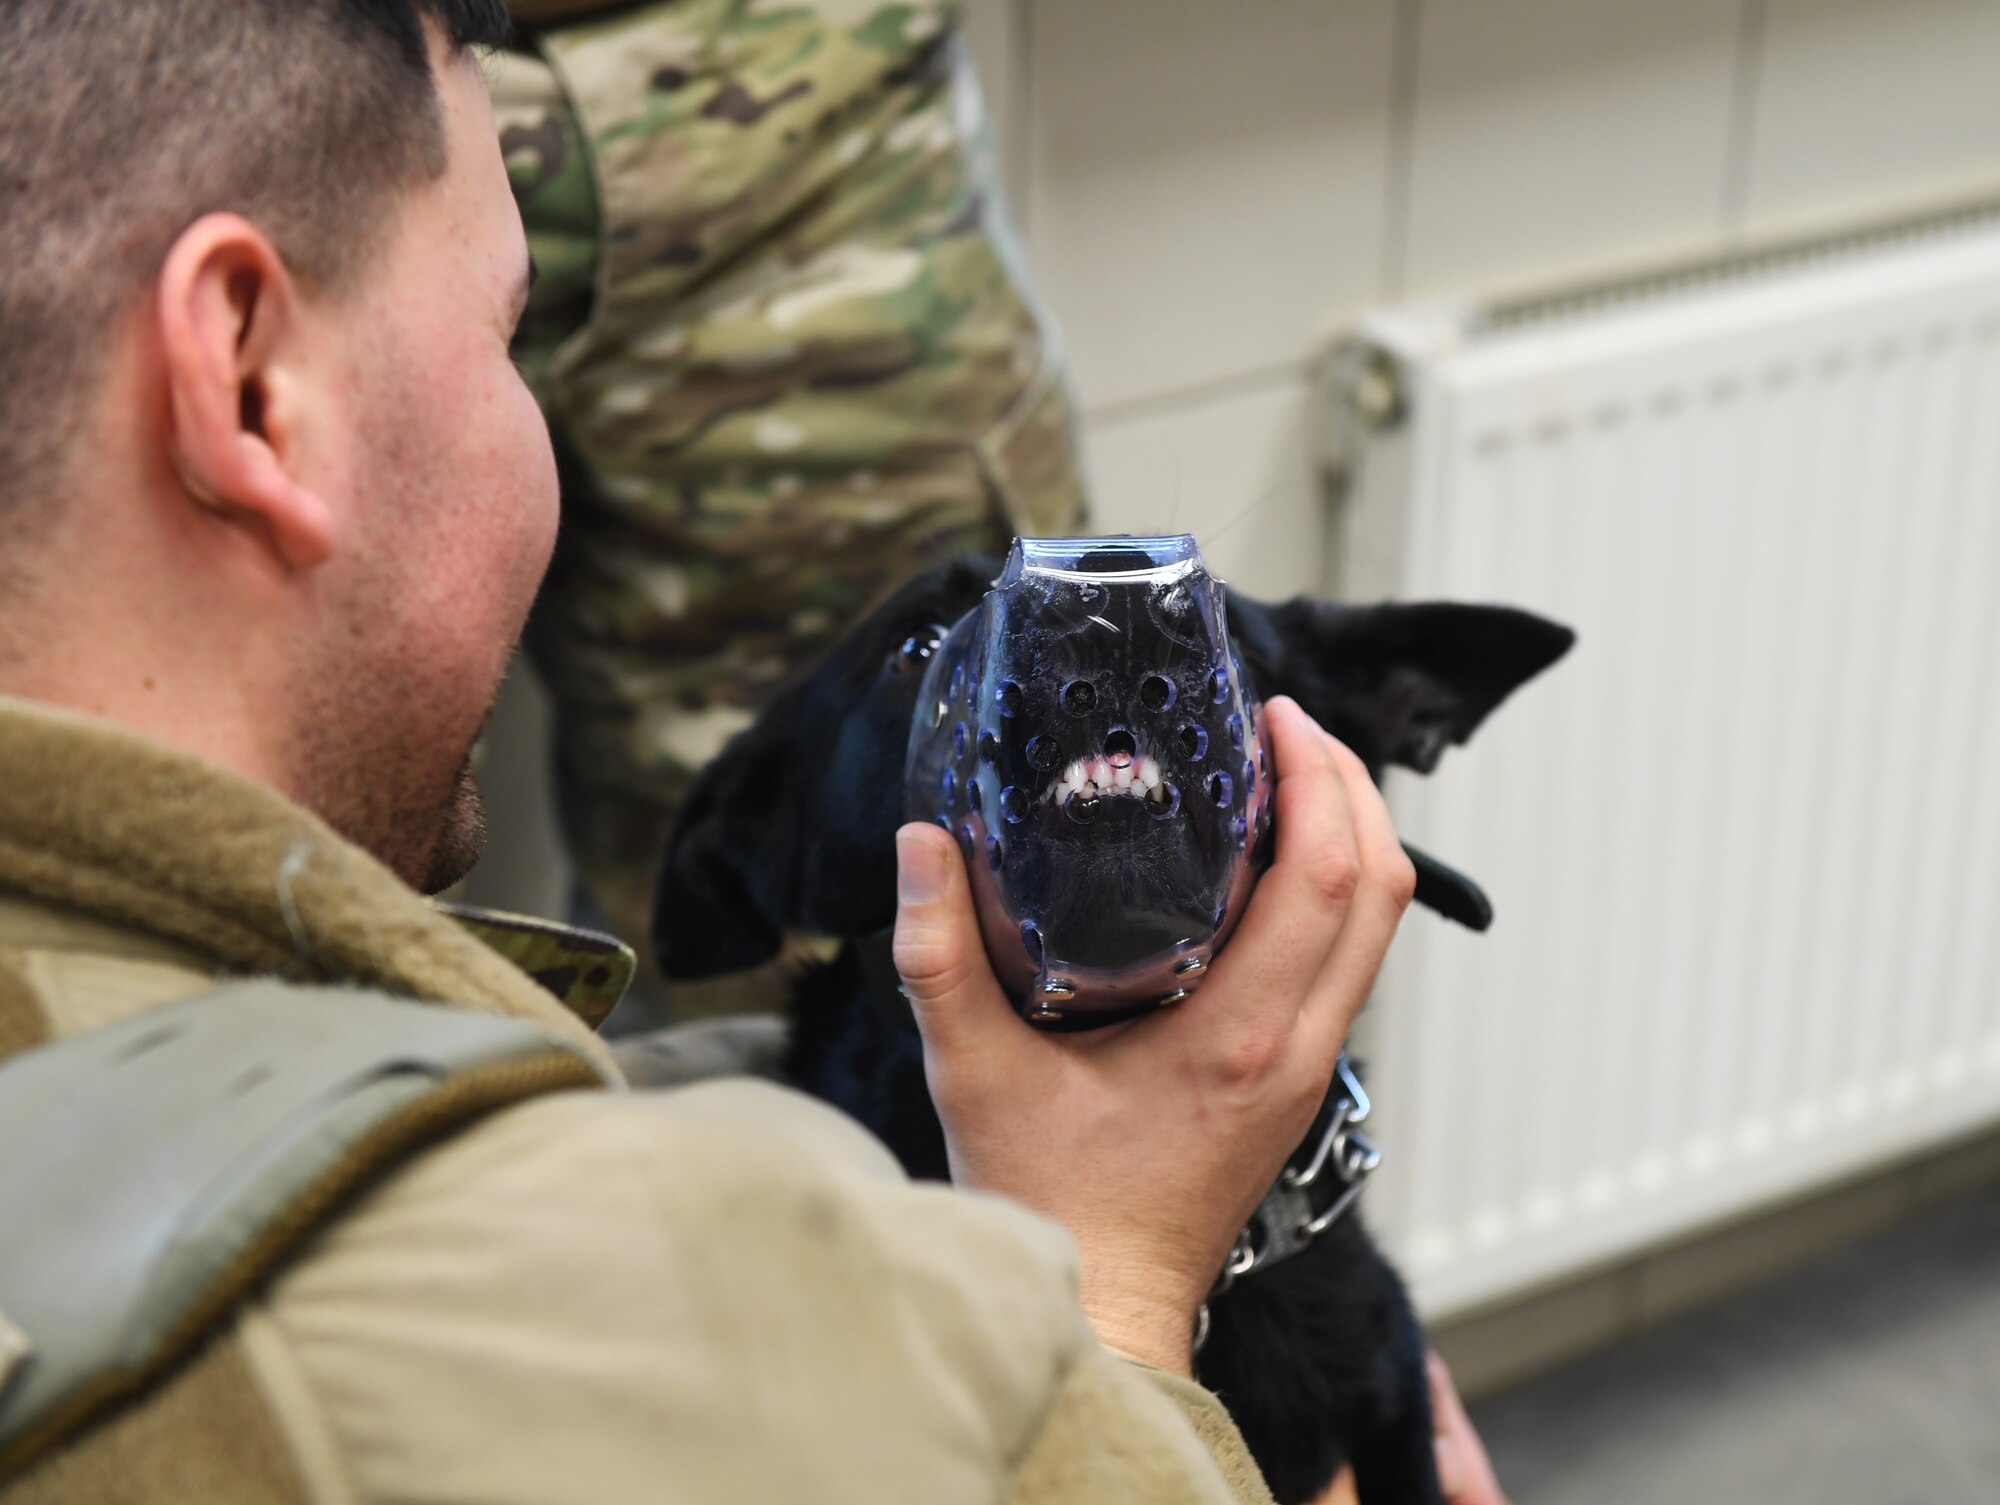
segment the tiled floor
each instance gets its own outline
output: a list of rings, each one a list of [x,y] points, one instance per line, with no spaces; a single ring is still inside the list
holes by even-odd
[[[1514,1505],[1734,1505],[1993,1505],[2000,1500],[2000,1185],[1941,1205],[1855,1246],[1472,1407]]]

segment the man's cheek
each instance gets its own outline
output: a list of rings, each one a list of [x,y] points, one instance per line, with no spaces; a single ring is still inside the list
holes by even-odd
[[[543,415],[524,384],[518,383],[519,401],[513,429],[519,447],[517,460],[523,536],[522,558],[530,567],[532,591],[538,588],[554,548],[560,521],[560,486],[553,450]]]

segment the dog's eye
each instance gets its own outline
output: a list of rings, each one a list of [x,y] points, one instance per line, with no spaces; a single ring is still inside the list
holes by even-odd
[[[921,673],[938,649],[947,633],[947,628],[941,624],[933,623],[914,630],[890,656],[889,668],[893,672],[905,674]]]

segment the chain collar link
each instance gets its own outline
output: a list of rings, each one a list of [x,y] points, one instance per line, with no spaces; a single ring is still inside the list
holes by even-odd
[[[1349,1209],[1381,1161],[1381,1152],[1357,1127],[1368,1118],[1373,1107],[1344,1049],[1338,1058],[1327,1097],[1315,1122],[1316,1140],[1310,1132],[1306,1141],[1314,1147],[1304,1164],[1288,1164],[1240,1233],[1209,1295],[1210,1300],[1229,1291],[1237,1281],[1278,1264],[1303,1251]],[[1197,1314],[1194,1349],[1199,1354],[1211,1330],[1208,1304],[1205,1300]]]

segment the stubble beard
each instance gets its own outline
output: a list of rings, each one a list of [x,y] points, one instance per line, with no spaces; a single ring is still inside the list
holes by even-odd
[[[488,828],[483,798],[476,774],[475,751],[498,694],[495,685],[468,728],[462,708],[455,727],[441,725],[439,707],[449,703],[388,643],[369,645],[385,651],[356,652],[364,646],[349,638],[342,656],[322,666],[315,693],[307,697],[294,766],[301,771],[299,798],[343,837],[364,849],[422,894],[437,894],[464,878],[480,858]]]
[[[488,822],[470,745],[462,748],[454,769],[441,780],[436,771],[441,760],[434,744],[426,748],[420,737],[365,735],[337,738],[334,746],[322,743],[311,760],[319,785],[306,802],[343,837],[369,852],[420,893],[436,895],[466,877],[483,852]]]
[[[484,850],[488,828],[482,789],[478,783],[474,753],[468,749],[446,801],[435,822],[436,835],[421,880],[405,878],[422,893],[435,895],[449,888],[470,874]]]

